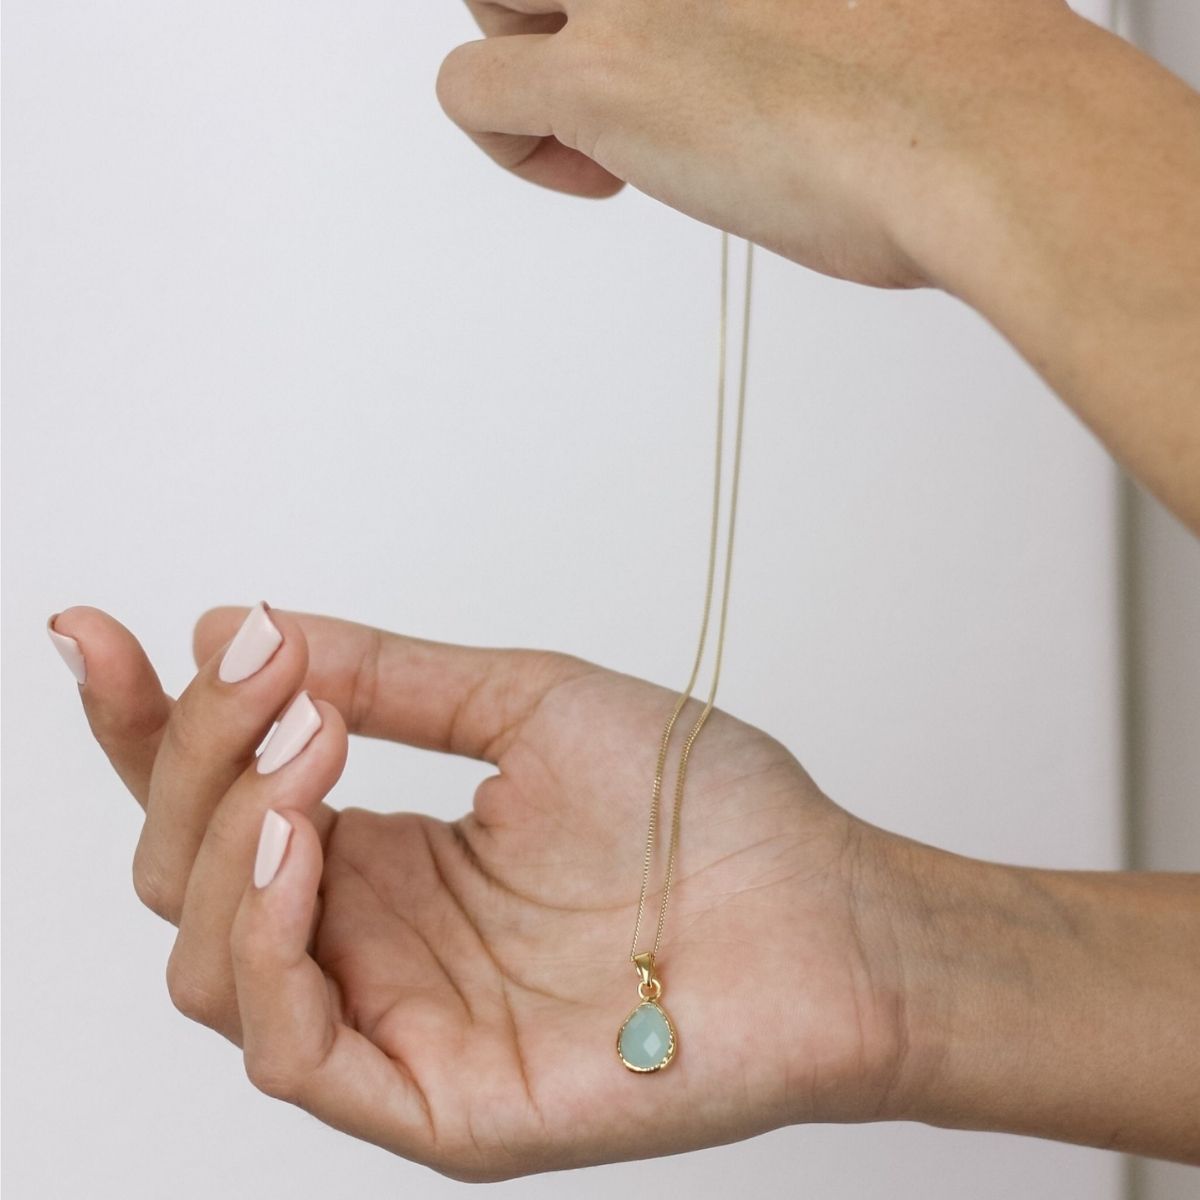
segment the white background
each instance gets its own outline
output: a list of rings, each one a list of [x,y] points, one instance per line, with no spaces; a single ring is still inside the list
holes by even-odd
[[[41,630],[49,613],[79,602],[107,607],[142,637],[171,691],[188,681],[190,623],[209,604],[255,602],[334,613],[435,639],[558,647],[671,685],[686,676],[703,578],[719,236],[633,192],[599,204],[537,191],[496,169],[439,113],[432,85],[442,55],[476,33],[463,9],[361,1],[9,0],[6,15],[5,841],[5,1185],[12,1200],[70,1197],[454,1196],[469,1189],[335,1133],[250,1088],[235,1050],[173,1012],[162,979],[172,931],[138,905],[128,879],[139,814],[89,738],[72,682]],[[830,282],[767,254],[759,255],[743,503],[723,706],[780,736],[834,798],[869,820],[968,854],[1032,864],[1113,868],[1123,853],[1116,476],[1101,450],[979,318],[938,294],[888,295]],[[747,1187],[762,1195],[1099,1199],[1123,1194],[1117,1156],[1024,1139],[883,1126],[793,1129],[681,1158],[574,1173],[573,1195],[604,1198],[631,1189],[713,1199]],[[473,764],[358,742],[337,795],[343,802],[458,815],[483,772]],[[497,1196],[559,1196],[565,1180],[554,1175],[494,1186]]]

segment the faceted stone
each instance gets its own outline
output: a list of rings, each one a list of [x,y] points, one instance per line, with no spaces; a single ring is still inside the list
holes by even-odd
[[[634,1009],[621,1027],[618,1040],[618,1051],[625,1065],[636,1071],[651,1071],[666,1065],[673,1055],[675,1046],[674,1032],[665,1011],[654,1001],[645,1001]]]

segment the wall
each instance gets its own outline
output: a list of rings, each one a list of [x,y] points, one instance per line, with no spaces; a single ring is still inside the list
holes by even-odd
[[[209,604],[267,599],[443,639],[559,647],[665,682],[683,681],[702,582],[718,236],[633,193],[601,205],[555,197],[502,175],[442,118],[432,92],[439,58],[474,28],[455,5],[412,11],[391,2],[10,0],[5,16],[6,143],[5,716],[5,1183],[10,1197],[246,1198],[268,1195],[467,1195],[467,1189],[341,1136],[252,1091],[234,1050],[172,1011],[162,980],[171,932],[137,904],[127,880],[139,815],[89,740],[72,684],[41,630],[48,613],[82,601],[110,608],[142,636],[172,690],[187,684],[190,621]],[[1123,857],[1117,490],[1108,458],[984,322],[945,297],[860,291],[761,256],[741,537],[723,704],[787,741],[834,798],[871,820],[964,852],[1025,863],[1111,868]],[[905,1200],[936,1194],[986,1200],[1105,1200],[1124,1186],[1116,1156],[1037,1140],[896,1127],[795,1129],[678,1159],[581,1171],[570,1182],[581,1199],[634,1189],[718,1198],[752,1184],[760,1194]],[[471,764],[357,743],[338,800],[458,815],[482,773]],[[497,1186],[498,1196],[559,1196],[564,1181],[549,1176]]]
[[[1200,867],[1200,715],[1200,542],[1155,500],[1130,483],[1125,496],[1128,665],[1130,853],[1132,865],[1145,869],[1197,871]],[[1192,0],[1127,0],[1123,30],[1147,51],[1195,87],[1200,87],[1200,7]],[[1130,1200],[1196,1200],[1200,1195],[1200,1171],[1174,1164],[1136,1160],[1130,1174]]]
[[[1133,688],[1131,697],[1136,753],[1134,768],[1133,854],[1142,865],[1159,869],[1195,870],[1200,862],[1200,742],[1195,736],[1200,696],[1200,542],[1146,493],[1131,487],[1128,500]],[[1192,85],[1200,89],[1200,8],[1189,0],[1142,0],[1130,13],[1130,32],[1139,44]]]

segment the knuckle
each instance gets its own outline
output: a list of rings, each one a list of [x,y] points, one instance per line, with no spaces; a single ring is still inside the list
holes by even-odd
[[[200,974],[184,965],[178,954],[173,953],[168,961],[167,974],[168,993],[175,1008],[184,1016],[200,1024],[213,1028],[219,1027],[223,1021],[225,1006],[215,989],[203,980]]]
[[[181,904],[179,893],[166,872],[140,846],[134,856],[132,880],[135,893],[143,905],[163,919],[176,924]]]
[[[298,1081],[294,1073],[287,1065],[273,1056],[254,1051],[248,1050],[244,1054],[244,1067],[248,1080],[259,1091],[273,1098],[296,1103],[299,1093]]]
[[[349,712],[349,721],[351,728],[360,728],[367,716],[375,706],[379,688],[380,674],[380,661],[383,649],[384,638],[381,631],[373,630],[354,671]]]

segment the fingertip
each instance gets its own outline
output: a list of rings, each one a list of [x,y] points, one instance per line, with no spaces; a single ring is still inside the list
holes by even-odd
[[[349,732],[345,719],[335,705],[325,700],[313,700],[321,718],[322,728],[319,735],[326,740],[328,760],[328,771],[332,781],[326,791],[326,796],[344,772],[349,754]]]
[[[206,611],[197,619],[193,632],[192,647],[194,660],[198,666],[209,660],[221,647],[231,640],[249,612],[249,606],[217,606]]]
[[[308,647],[307,637],[301,624],[294,616],[287,612],[276,608],[263,601],[260,605],[265,611],[270,621],[283,636],[284,643],[294,650],[299,647],[303,648],[304,657],[307,663]]]
[[[285,885],[291,890],[300,889],[311,882],[314,891],[320,876],[323,854],[320,838],[312,821],[304,812],[290,808],[273,808],[266,811],[262,820],[252,883],[257,891],[264,892],[276,884]]]
[[[157,675],[140,642],[130,630],[104,611],[88,606],[74,606],[52,616],[48,623],[48,631],[54,644],[80,683],[87,685],[83,693],[90,717],[114,728],[131,729],[140,735],[158,727],[165,719],[169,705]]]
[[[266,888],[276,876],[284,858],[294,830],[293,825],[277,810],[269,809],[263,814],[253,873],[253,886],[260,891]]]
[[[312,821],[305,814],[293,809],[268,809],[262,820],[253,870],[234,929],[234,952],[244,964],[261,969],[298,962],[306,953],[311,920],[323,867],[323,852],[320,837]]]
[[[85,686],[87,678],[87,665],[78,641],[74,637],[57,631],[55,627],[55,620],[59,614],[53,614],[47,619],[46,628],[52,644],[80,686]]]
[[[308,667],[308,641],[301,623],[289,613],[273,607],[264,600],[253,606],[211,608],[198,619],[193,632],[193,655],[198,668],[203,668],[221,654],[220,674],[223,682],[239,682],[257,673],[259,668],[281,657],[300,663],[300,679]],[[258,656],[244,676],[235,670],[233,679],[224,678],[224,651],[243,634],[243,626],[253,613],[260,613],[260,632],[269,634],[272,640]]]
[[[332,702],[313,697],[313,703],[321,719],[321,730],[331,741],[335,739],[341,743],[344,757],[348,749],[349,733],[345,720],[340,711]]]
[[[91,606],[79,605],[69,607],[53,614],[49,619],[47,626],[60,635],[69,636],[78,642],[91,641],[118,636],[122,633],[132,638],[132,634],[120,622],[102,610]]]

